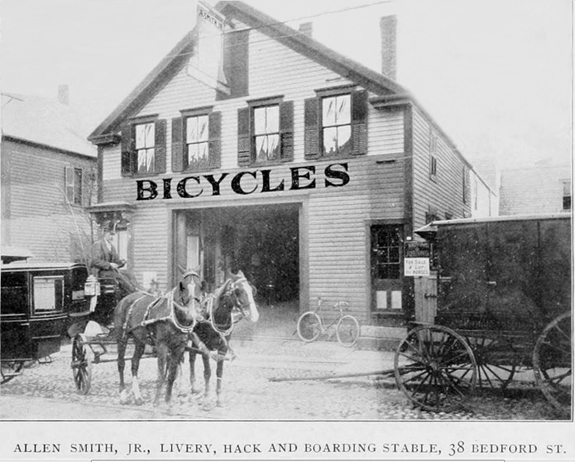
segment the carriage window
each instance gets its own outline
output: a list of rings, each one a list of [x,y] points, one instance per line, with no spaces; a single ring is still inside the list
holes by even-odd
[[[35,313],[47,311],[63,311],[64,285],[64,281],[62,276],[49,276],[47,277],[34,277],[33,283],[34,305],[34,309]]]
[[[8,273],[2,273],[1,302],[1,307],[2,315],[19,314],[23,314],[27,312],[27,303],[28,299],[27,286],[27,274],[23,273],[18,273],[14,274]]]

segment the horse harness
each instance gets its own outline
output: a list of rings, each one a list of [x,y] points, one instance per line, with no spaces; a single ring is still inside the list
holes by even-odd
[[[195,317],[191,326],[184,326],[178,321],[175,315],[175,309],[186,311],[185,307],[177,303],[174,299],[174,293],[176,289],[175,288],[162,297],[157,297],[147,306],[144,318],[140,325],[144,327],[157,322],[164,321],[170,321],[177,329],[186,334],[190,334],[195,327],[196,323]],[[150,311],[164,299],[167,300],[169,308],[169,315],[161,318],[149,319]],[[128,324],[132,310],[139,301],[144,299],[147,296],[155,296],[147,292],[139,291],[143,294],[133,302],[128,311],[123,328],[123,332],[126,333],[128,328]],[[198,301],[197,297],[193,297]]]

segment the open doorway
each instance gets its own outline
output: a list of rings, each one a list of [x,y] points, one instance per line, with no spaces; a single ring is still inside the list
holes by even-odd
[[[236,272],[241,270],[257,289],[258,303],[276,310],[279,309],[297,312],[299,308],[300,268],[299,204],[275,204],[269,205],[224,207],[218,208],[180,210],[175,212],[175,235],[174,260],[176,277],[188,268],[192,268],[198,271],[206,282],[208,291],[213,291],[225,281],[227,271]]]

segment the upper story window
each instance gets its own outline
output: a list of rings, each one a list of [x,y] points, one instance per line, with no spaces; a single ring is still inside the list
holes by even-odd
[[[186,117],[186,139],[187,161],[188,167],[195,168],[200,168],[208,165],[209,149],[208,126],[208,115],[201,115],[199,116]]]
[[[317,97],[304,100],[305,106],[304,123],[305,127],[304,148],[305,159],[311,159],[322,157],[360,155],[367,154],[367,139],[368,93],[364,90],[354,91],[355,85],[328,89],[316,90]]]
[[[82,169],[73,167],[65,167],[65,188],[67,203],[75,205],[82,205]]]
[[[322,99],[322,109],[323,155],[331,155],[340,154],[345,155],[349,154],[351,147],[351,94],[326,97]]]
[[[198,172],[220,167],[221,147],[221,113],[212,111],[211,107],[181,111],[183,116],[172,119],[172,168],[173,172],[185,171]]]
[[[256,160],[274,160],[279,158],[280,149],[279,118],[279,105],[257,107],[253,109],[254,129],[255,154]]]
[[[563,183],[562,209],[564,211],[570,211],[571,209],[571,202],[572,198],[571,189],[571,181],[566,179]]]
[[[161,173],[165,173],[166,154],[165,139],[166,123],[165,119],[156,119],[155,116],[141,118],[132,120],[122,125],[121,152],[121,170],[122,176],[142,175],[142,176]]]
[[[135,125],[135,146],[137,161],[137,173],[154,173],[155,155],[155,140],[154,123],[146,123],[144,124],[139,124]]]
[[[438,139],[436,133],[430,133],[429,148],[429,175],[432,180],[435,180],[437,176],[437,147]]]
[[[249,106],[238,110],[238,165],[243,166],[254,164],[265,164],[289,161],[293,159],[293,101],[284,101],[282,96],[250,101]]]

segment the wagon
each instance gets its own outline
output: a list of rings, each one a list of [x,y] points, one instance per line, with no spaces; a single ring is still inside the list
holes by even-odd
[[[84,285],[87,278],[86,266],[76,263],[30,263],[17,261],[1,266],[1,312],[0,316],[1,340],[0,360],[2,368],[2,383],[5,383],[21,373],[25,365],[31,361],[47,360],[53,354],[60,350],[62,340],[70,323],[89,315],[89,300],[85,298]]]
[[[429,281],[416,281],[416,305],[425,306],[396,350],[394,372],[397,385],[414,404],[424,409],[436,411],[453,409],[463,404],[476,388],[506,389],[513,381],[518,385],[535,382],[555,409],[567,416],[571,410],[572,384],[571,243],[571,214],[451,220],[434,222],[415,232],[428,241],[431,270]]]

